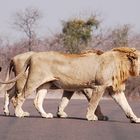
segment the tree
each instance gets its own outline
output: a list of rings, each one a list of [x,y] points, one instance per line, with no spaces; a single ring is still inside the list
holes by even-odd
[[[65,47],[67,52],[72,53],[79,53],[84,45],[85,46],[86,46],[91,38],[93,29],[94,27],[97,28],[98,28],[99,24],[99,22],[96,18],[95,16],[92,16],[86,20],[75,18],[77,19],[70,20],[66,22],[63,22],[63,29],[62,31],[63,35],[64,47]]]
[[[128,25],[125,25],[121,26],[117,28],[112,31],[112,36],[113,46],[115,47],[128,46],[129,42],[128,44],[128,39],[130,28],[130,26]]]
[[[38,22],[38,21],[41,17],[41,14],[38,9],[31,8],[27,8],[23,11],[16,12],[14,22],[13,21],[14,28],[24,33],[26,36],[28,40],[29,51],[31,51],[32,46],[35,38],[36,38],[36,34],[35,30],[37,26]]]

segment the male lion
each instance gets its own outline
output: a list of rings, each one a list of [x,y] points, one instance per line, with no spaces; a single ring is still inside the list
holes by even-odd
[[[15,113],[17,117],[22,117],[29,114],[21,109],[26,97],[36,90],[38,91],[38,94],[42,94],[43,97],[46,92],[50,88],[54,85],[60,88],[64,89],[68,91],[73,91],[86,88],[92,88],[93,92],[90,100],[86,117],[89,120],[97,120],[96,114],[94,114],[101,97],[106,89],[108,89],[111,95],[115,100],[121,107],[125,113],[128,118],[132,121],[137,123],[140,122],[140,119],[136,117],[128,103],[125,97],[123,92],[125,88],[125,82],[129,76],[139,76],[139,61],[138,56],[135,49],[124,47],[126,48],[117,48],[113,50],[106,52],[101,55],[93,54],[94,53],[77,55],[69,54],[64,54],[56,52],[42,52],[33,54],[25,63],[23,70],[19,75],[17,75],[15,79],[7,82],[12,82],[16,80],[29,68],[29,71],[26,83],[22,92],[18,98],[18,103],[15,109]],[[52,113],[47,113],[48,117],[53,117]],[[43,110],[38,110],[41,111]]]
[[[16,106],[16,102],[15,97],[17,97],[17,94],[21,92],[23,87],[24,87],[24,85],[26,81],[27,73],[21,77],[16,83],[17,84],[11,85],[13,86],[9,88],[5,91],[4,108],[4,112],[7,116],[8,115],[10,114],[9,109],[9,105],[11,98],[14,105],[15,106]],[[15,75],[19,74],[21,72],[22,68],[23,67],[25,62],[29,57],[35,53],[37,52],[28,52],[26,53],[20,54],[16,56],[11,59],[10,65],[7,72],[6,81],[10,79],[9,78],[11,70],[12,69]],[[95,113],[98,117],[98,119],[103,120],[107,120],[108,118],[102,114],[101,109],[100,111],[100,106],[98,106],[95,112]],[[99,54],[99,55],[103,53],[102,51],[98,50],[90,50],[89,52],[89,50],[85,52],[82,53],[95,53]],[[66,113],[61,112],[61,107],[59,111],[58,109],[58,116],[61,117],[65,117],[67,116]],[[86,89],[81,91],[83,92],[82,93],[86,96],[88,100],[90,99],[89,95],[91,94],[87,92]],[[37,109],[38,107],[39,109],[38,100],[42,97],[38,97],[42,95],[37,95],[35,99]],[[69,95],[68,94],[69,97],[73,95],[73,94],[68,93]],[[66,94],[67,96],[67,92],[65,92],[64,90],[64,94]],[[45,115],[41,114],[43,118],[44,116],[45,118]],[[1,88],[1,91],[4,87],[5,88],[5,86]],[[65,104],[66,106],[66,102],[65,100]]]

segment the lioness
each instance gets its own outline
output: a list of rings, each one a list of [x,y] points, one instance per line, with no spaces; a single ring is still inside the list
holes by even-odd
[[[5,86],[2,85],[0,88],[0,91],[1,89],[4,93],[4,113],[7,115],[11,114],[9,112],[9,104],[11,99],[12,99],[12,103],[13,103],[15,107],[15,98],[19,92],[21,92],[23,88],[26,81],[26,77],[27,73],[23,75],[22,75],[20,79],[18,79],[16,83],[9,87],[9,85],[7,86],[3,85]],[[5,81],[9,80],[10,74],[12,70],[14,73],[14,75],[16,75],[20,73],[22,68],[24,65],[24,63],[26,60],[28,58],[34,53],[36,52],[25,52],[27,53],[23,53],[15,56],[11,59],[10,64],[7,71],[6,78],[5,80],[7,80]]]
[[[8,81],[9,83],[17,80],[29,67],[29,71],[26,83],[22,92],[18,98],[18,103],[15,109],[15,113],[17,117],[22,117],[29,114],[21,109],[26,97],[31,94],[34,90],[38,90],[38,94],[42,94],[43,97],[47,90],[47,89],[51,88],[53,84],[58,87],[64,89],[68,91],[73,91],[86,88],[93,88],[93,93],[90,100],[86,117],[89,120],[98,120],[94,113],[100,100],[106,88],[109,90],[111,95],[115,100],[121,107],[129,119],[134,122],[140,122],[140,119],[136,117],[128,103],[125,97],[123,92],[125,88],[125,82],[129,76],[139,76],[139,61],[138,56],[135,49],[124,47],[126,48],[117,48],[113,50],[105,52],[101,55],[93,54],[72,55],[64,54],[56,52],[44,52],[33,54],[25,63],[23,71],[13,80]],[[48,113],[48,117],[53,117],[52,113]]]
[[[9,109],[9,105],[11,98],[14,105],[15,107],[16,105],[15,98],[19,92],[21,92],[26,80],[27,72],[26,74],[22,76],[23,77],[19,79],[16,83],[16,85],[14,85],[11,87],[6,90],[8,91],[5,91],[4,108],[4,112],[7,116],[8,115],[10,114]],[[35,53],[37,52],[28,52],[26,53],[20,54],[12,58],[10,64],[9,68],[7,72],[6,80],[10,79],[9,78],[9,75],[12,68],[14,73],[16,76],[21,70],[25,62],[29,57]],[[95,112],[95,113],[98,117],[98,119],[103,120],[107,120],[108,118],[102,114],[100,107],[101,106],[98,106]],[[61,117],[67,117],[66,113],[62,112],[61,113],[62,108],[61,106],[58,110],[58,116]],[[91,51],[87,50],[89,51],[84,52],[86,51],[82,52],[85,53],[95,53],[99,54],[99,55],[103,53],[102,51],[98,50],[89,50]],[[90,97],[89,95],[92,93],[88,93],[86,89],[81,91],[83,92],[82,93],[86,96],[89,101]],[[40,97],[38,97],[42,95],[38,95],[37,95],[35,99],[37,109],[38,107],[39,109],[37,102],[38,104],[38,99],[40,99]],[[69,97],[73,95],[73,93],[69,93]],[[45,118],[45,115],[41,114],[43,118],[44,116]],[[64,95],[65,93],[67,94],[64,90]],[[66,102],[65,100],[65,104],[66,106]],[[64,105],[63,106],[64,108]]]

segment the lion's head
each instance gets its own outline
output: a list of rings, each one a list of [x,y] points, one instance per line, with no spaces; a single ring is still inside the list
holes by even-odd
[[[122,86],[124,82],[128,79],[129,76],[138,76],[139,74],[139,63],[138,56],[136,52],[136,49],[134,48],[122,47],[118,47],[120,48],[114,48],[113,51],[116,51],[120,53],[120,58],[116,58],[120,60],[116,62],[118,62],[116,66],[116,70],[112,78],[113,82],[113,89],[116,90],[121,89],[121,90],[123,89],[124,91],[125,86]],[[125,61],[126,60],[128,61]],[[126,63],[127,62],[129,63]]]
[[[114,48],[113,51],[117,51],[121,53],[122,51],[123,54],[122,55],[128,59],[131,65],[130,70],[129,71],[131,76],[138,76],[139,74],[139,65],[138,54],[136,53],[136,49],[134,48],[124,47],[120,47],[118,48]]]

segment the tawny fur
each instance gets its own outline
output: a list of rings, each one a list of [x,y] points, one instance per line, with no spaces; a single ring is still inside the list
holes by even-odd
[[[3,84],[1,88],[2,91],[3,89],[5,93],[4,108],[4,112],[7,116],[8,115],[10,114],[9,109],[9,105],[11,98],[14,105],[15,106],[16,106],[16,102],[15,97],[17,97],[18,94],[21,93],[22,90],[25,84],[28,73],[28,70],[22,77],[18,79],[16,83],[9,87],[9,85],[7,85]],[[36,53],[37,52],[29,52],[21,54],[20,54],[12,58],[8,69],[6,79],[5,81],[9,80],[10,75],[11,71],[12,68],[13,73],[14,71],[15,76],[19,74],[21,72],[22,68],[24,65],[24,64],[28,58],[32,55]],[[82,51],[81,56],[84,55],[91,53],[94,53],[101,54],[101,52],[103,53],[102,51],[98,50],[89,50],[85,52],[83,52]],[[97,116],[101,119],[106,119],[103,115],[100,109],[100,107],[98,107],[96,113]],[[83,92],[89,101],[89,99],[88,94],[92,94],[87,92],[85,93],[83,89]],[[58,112],[60,117],[61,117],[60,112]],[[40,94],[39,96],[41,96]]]
[[[132,121],[136,122],[140,122],[140,119],[135,116],[126,100],[123,94],[115,94],[123,92],[127,78],[131,76],[139,76],[139,61],[138,56],[136,51],[131,51],[134,49],[124,48],[119,48],[118,50],[114,50],[106,52],[100,55],[96,54],[91,54],[93,53],[87,54],[73,55],[54,52],[45,52],[33,54],[24,65],[29,67],[29,71],[26,84],[25,85],[21,95],[18,99],[18,104],[16,108],[15,113],[18,117],[22,117],[28,115],[21,108],[26,96],[30,95],[35,89],[45,92],[45,87],[48,89],[53,84],[59,88],[66,89],[64,90],[72,91],[87,88],[93,88],[93,94],[92,94],[88,108],[87,117],[88,120],[97,120],[96,115],[93,114],[97,106],[99,101],[103,94],[106,88],[112,87],[112,89],[115,101],[121,106],[125,113]],[[24,70],[28,69],[26,66]],[[46,115],[51,115],[50,113]],[[118,95],[120,96],[118,99]],[[121,102],[124,101],[124,103]]]

